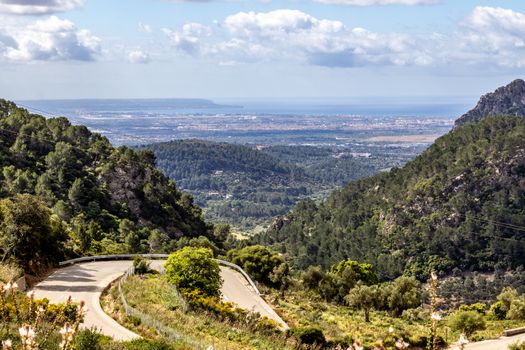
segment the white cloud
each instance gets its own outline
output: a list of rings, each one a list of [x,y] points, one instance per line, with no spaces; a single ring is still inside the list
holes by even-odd
[[[450,60],[463,60],[471,64],[484,63],[490,63],[494,65],[514,68],[525,67],[525,14],[508,9],[481,6],[475,8],[471,14],[462,25],[462,29],[457,35],[454,41],[456,45],[451,45],[451,49],[448,54]]]
[[[383,34],[371,32],[361,28],[347,28],[342,22],[317,18],[297,10],[277,10],[264,13],[241,12],[226,18],[223,25],[231,37],[230,41],[222,42],[214,47],[210,52],[227,54],[233,60],[236,53],[242,60],[296,58],[318,65],[344,67],[359,66],[369,64],[391,64],[396,65],[419,64],[428,64],[432,60],[429,55],[421,50],[413,39],[406,35],[394,33]]]
[[[201,42],[203,37],[211,36],[212,32],[210,27],[197,23],[185,23],[179,31],[164,28],[163,31],[171,40],[174,46],[179,50],[188,54],[193,55],[198,55],[201,51]]]
[[[410,6],[421,5],[432,5],[439,4],[442,0],[313,0],[313,1],[326,4],[342,5],[357,6],[363,6],[386,5],[406,5]],[[170,0],[173,2],[193,2],[198,3],[211,2],[214,0]],[[258,0],[259,2],[267,4],[272,2],[272,0]]]
[[[317,2],[328,4],[340,5],[361,6],[386,5],[407,5],[411,6],[420,5],[434,5],[440,3],[440,0],[314,0]]]
[[[13,61],[34,61],[57,60],[72,60],[89,61],[94,59],[96,54],[100,53],[100,39],[92,35],[88,30],[82,29],[77,29],[75,25],[70,21],[61,19],[55,16],[52,16],[44,20],[39,20],[32,24],[24,26],[16,26],[0,29],[0,35],[10,40],[1,40],[3,44],[0,48],[0,57]]]
[[[128,61],[135,64],[145,64],[151,62],[151,58],[149,54],[148,53],[141,50],[134,50],[128,53]]]
[[[53,13],[67,11],[84,6],[84,0],[0,0],[0,12],[19,15],[40,15]]]
[[[139,22],[138,27],[139,32],[146,33],[151,33],[152,31],[152,29],[150,25]]]
[[[317,18],[311,15],[298,10],[283,9],[266,12],[241,12],[228,16],[224,20],[214,23],[214,29],[198,23],[188,23],[178,30],[163,29],[178,51],[195,56],[212,57],[219,62],[235,63],[262,61],[288,61],[332,67],[351,67],[373,65],[418,66],[494,66],[512,69],[525,67],[525,14],[508,9],[480,6],[475,8],[463,22],[458,24],[457,30],[446,33],[431,33],[423,35],[389,32],[374,32],[363,28],[347,26],[340,21]]]

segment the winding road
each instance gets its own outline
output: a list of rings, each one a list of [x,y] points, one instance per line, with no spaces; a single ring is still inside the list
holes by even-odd
[[[517,342],[521,342],[525,341],[525,333],[520,335],[513,336],[507,337],[502,337],[498,339],[482,341],[468,344],[465,348],[465,350],[508,350],[509,345]]]
[[[105,288],[112,282],[124,274],[132,265],[132,261],[99,261],[77,264],[62,268],[56,271],[42,282],[35,286],[34,290],[37,298],[47,298],[53,303],[61,303],[66,301],[70,295],[75,301],[84,300],[88,309],[83,326],[87,328],[96,327],[105,335],[112,337],[117,340],[132,340],[140,337],[119,324],[104,312],[100,305],[100,297]],[[240,273],[229,268],[221,266],[221,275],[224,282],[221,290],[224,300],[234,302],[240,307],[248,310],[257,312],[272,319],[281,324],[283,328],[287,328],[286,324],[253,288]],[[162,263],[159,261],[155,261],[153,266]]]

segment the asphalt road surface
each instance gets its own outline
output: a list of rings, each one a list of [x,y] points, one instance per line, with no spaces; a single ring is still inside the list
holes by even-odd
[[[465,350],[508,350],[509,345],[517,342],[521,342],[525,341],[525,334],[515,336],[507,337],[502,337],[498,339],[478,342],[468,344],[465,348]],[[454,347],[451,348],[454,349]]]
[[[110,336],[117,340],[130,340],[139,338],[138,335],[123,327],[103,312],[100,303],[100,297],[102,292],[110,283],[118,278],[132,265],[132,261],[100,261],[74,265],[59,269],[35,287],[36,298],[47,298],[53,303],[64,303],[70,295],[76,302],[83,300],[86,304],[88,311],[85,317],[84,324],[85,328],[96,327],[105,335]],[[257,312],[272,319],[281,324],[283,329],[287,328],[286,324],[252,288],[240,273],[225,267],[221,267],[221,275],[224,281],[222,291],[224,300],[234,302],[240,307],[248,310]],[[155,261],[153,267],[161,262]]]

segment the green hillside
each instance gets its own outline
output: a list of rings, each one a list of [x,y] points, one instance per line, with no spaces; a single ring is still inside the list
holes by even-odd
[[[164,244],[183,236],[194,237],[208,234],[211,228],[203,221],[200,208],[194,205],[190,196],[179,191],[173,182],[155,168],[155,156],[149,151],[135,151],[125,147],[114,149],[105,137],[91,132],[84,126],[74,126],[65,118],[46,119],[18,107],[13,103],[0,99],[0,199],[0,215],[2,219],[0,232],[0,256],[16,255],[14,247],[35,231],[52,232],[63,246],[56,255],[48,256],[52,260],[74,255],[119,252],[143,252],[154,251]],[[29,220],[41,220],[44,229],[36,227],[25,228]]]
[[[347,156],[335,157],[342,152],[329,148],[302,146],[274,146],[259,148],[243,145],[197,140],[178,140],[170,142],[147,145],[139,148],[153,150],[157,159],[157,165],[184,190],[192,194],[198,204],[205,208],[207,218],[217,221],[227,221],[239,228],[249,230],[258,225],[268,225],[274,216],[286,214],[300,199],[311,198],[322,198],[330,191],[351,181],[375,174],[381,169],[399,163],[398,159],[382,157],[374,157],[363,159]]]
[[[465,125],[440,138],[425,152],[403,167],[349,184],[343,189],[332,194],[324,203],[317,205],[311,201],[305,201],[297,205],[292,212],[276,220],[270,230],[257,238],[260,242],[270,245],[291,257],[296,268],[304,268],[312,264],[327,267],[345,258],[372,263],[382,278],[392,278],[406,272],[423,278],[433,269],[448,272],[456,268],[463,270],[490,270],[494,268],[514,268],[525,263],[525,119],[513,117],[492,117],[475,124]]]

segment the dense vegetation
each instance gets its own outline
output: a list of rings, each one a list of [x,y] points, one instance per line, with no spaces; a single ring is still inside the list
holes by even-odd
[[[194,205],[191,196],[180,192],[172,181],[155,168],[155,158],[152,152],[143,150],[138,152],[125,147],[113,148],[105,137],[90,132],[85,126],[74,126],[65,118],[48,119],[32,114],[10,102],[0,100],[0,199],[0,256],[15,260],[26,268],[37,269],[40,264],[51,263],[66,256],[86,254],[154,251],[173,240],[182,237],[194,237],[211,235],[212,228],[203,221],[200,209]]]
[[[391,279],[404,273],[423,279],[433,269],[442,272],[450,272],[455,268],[462,270],[484,270],[514,268],[525,264],[523,232],[525,225],[525,119],[514,117],[492,117],[475,124],[465,125],[442,137],[425,152],[404,167],[351,183],[343,189],[332,194],[326,202],[318,205],[312,201],[303,201],[289,214],[277,220],[270,231],[260,236],[259,241],[287,254],[296,268],[303,269],[310,265],[327,267],[346,258],[373,263],[381,279]]]
[[[252,229],[258,224],[268,225],[273,217],[287,213],[298,200],[308,197],[324,197],[326,193],[351,181],[375,174],[382,169],[401,164],[402,160],[394,157],[382,157],[356,158],[336,148],[303,146],[273,146],[262,148],[242,145],[196,140],[178,140],[172,142],[147,145],[140,148],[153,150],[157,159],[157,165],[182,188],[195,196],[196,202],[205,208],[207,217],[215,221],[227,221],[241,229]]]

